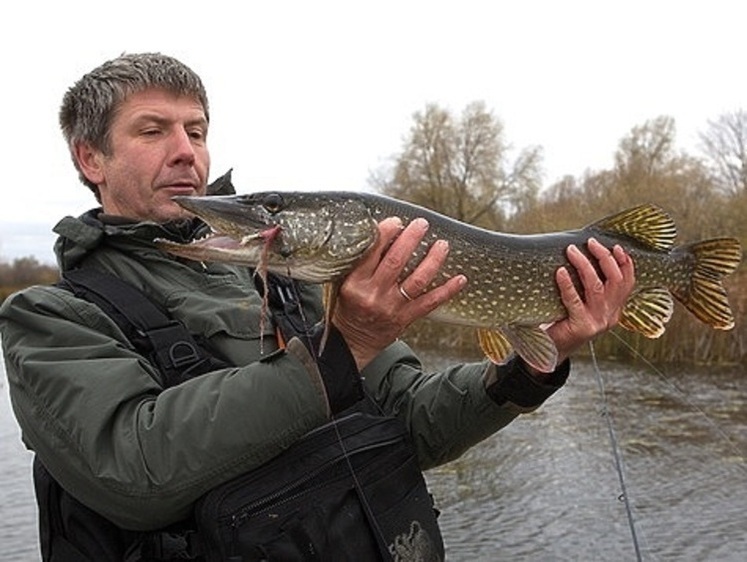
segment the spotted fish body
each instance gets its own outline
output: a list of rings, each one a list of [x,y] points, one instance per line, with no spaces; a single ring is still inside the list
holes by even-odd
[[[542,326],[567,316],[554,279],[556,270],[569,265],[564,252],[570,243],[584,250],[590,236],[609,247],[619,243],[634,259],[637,284],[621,316],[621,326],[653,338],[661,335],[674,310],[673,295],[701,320],[717,329],[730,329],[735,324],[721,279],[736,269],[741,261],[741,247],[735,238],[721,238],[675,247],[676,227],[670,216],[655,206],[643,205],[609,216],[578,230],[531,235],[514,235],[490,231],[463,223],[419,206],[376,194],[349,192],[269,192],[234,196],[202,197],[175,197],[175,201],[209,223],[218,236],[188,245],[162,242],[163,249],[185,257],[262,266],[273,272],[316,283],[339,281],[376,241],[378,221],[390,216],[400,217],[405,224],[419,216],[429,220],[429,232],[404,269],[402,279],[411,273],[437,238],[449,241],[450,253],[434,284],[458,274],[465,274],[469,284],[455,297],[430,315],[436,321],[478,328],[481,347],[494,362],[503,361],[512,349],[541,371],[555,368],[558,352]],[[275,228],[271,242],[257,234]]]

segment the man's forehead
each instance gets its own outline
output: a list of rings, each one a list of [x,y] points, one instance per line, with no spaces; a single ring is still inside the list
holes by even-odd
[[[184,115],[188,115],[190,120],[201,120],[207,122],[203,105],[197,97],[187,94],[181,94],[158,88],[151,88],[132,93],[119,105],[116,112],[117,116],[126,116],[132,118],[159,118],[178,117],[183,120]]]

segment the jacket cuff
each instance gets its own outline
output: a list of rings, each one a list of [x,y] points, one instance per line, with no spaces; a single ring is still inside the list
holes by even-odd
[[[293,354],[304,362],[307,368],[315,373],[321,380],[328,403],[329,413],[333,416],[345,410],[362,399],[364,395],[362,385],[362,381],[353,356],[339,331],[331,324],[327,333],[324,348],[320,349],[324,331],[324,323],[316,324],[306,337],[294,337],[287,343],[287,351]]]
[[[354,358],[344,339],[335,326],[330,324],[326,341],[317,362],[319,366],[319,370],[329,398],[330,408],[333,415],[347,409],[364,397],[361,378]],[[318,335],[316,339],[319,346],[324,332],[324,324],[318,324],[316,328]]]
[[[501,405],[511,403],[526,411],[534,410],[566,383],[570,370],[570,360],[567,359],[557,367],[555,371],[540,379],[529,372],[525,363],[519,357],[515,356],[502,365],[495,365],[493,369],[489,369],[485,376],[486,392],[496,404]]]

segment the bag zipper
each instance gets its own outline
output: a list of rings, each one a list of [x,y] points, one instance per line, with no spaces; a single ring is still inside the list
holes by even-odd
[[[234,532],[244,523],[244,521],[254,515],[258,514],[263,506],[268,507],[291,491],[300,487],[313,479],[328,468],[346,460],[344,455],[325,463],[312,472],[307,474],[281,489],[271,494],[244,506],[236,513],[231,516],[231,526]],[[367,446],[358,448],[352,451],[348,451],[348,455],[350,456],[387,446],[395,443],[402,438],[396,437]],[[316,487],[294,494],[283,499],[278,505],[288,502],[315,489]],[[319,486],[326,484],[322,482]]]

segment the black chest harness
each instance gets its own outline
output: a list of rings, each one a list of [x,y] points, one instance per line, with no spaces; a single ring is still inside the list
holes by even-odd
[[[41,552],[44,562],[74,562],[195,560],[208,562],[271,561],[440,561],[445,555],[432,501],[416,461],[406,428],[399,419],[385,415],[366,397],[330,422],[310,432],[284,452],[253,471],[215,488],[197,502],[191,519],[155,532],[136,532],[122,529],[76,500],[59,485],[36,457],[34,464],[34,478],[39,511]],[[87,268],[65,272],[59,285],[96,304],[118,324],[138,352],[157,366],[164,389],[230,364],[214,355],[201,340],[135,287],[109,274]],[[273,318],[283,338],[306,337],[311,329],[304,319],[294,281],[271,277],[268,288]]]

